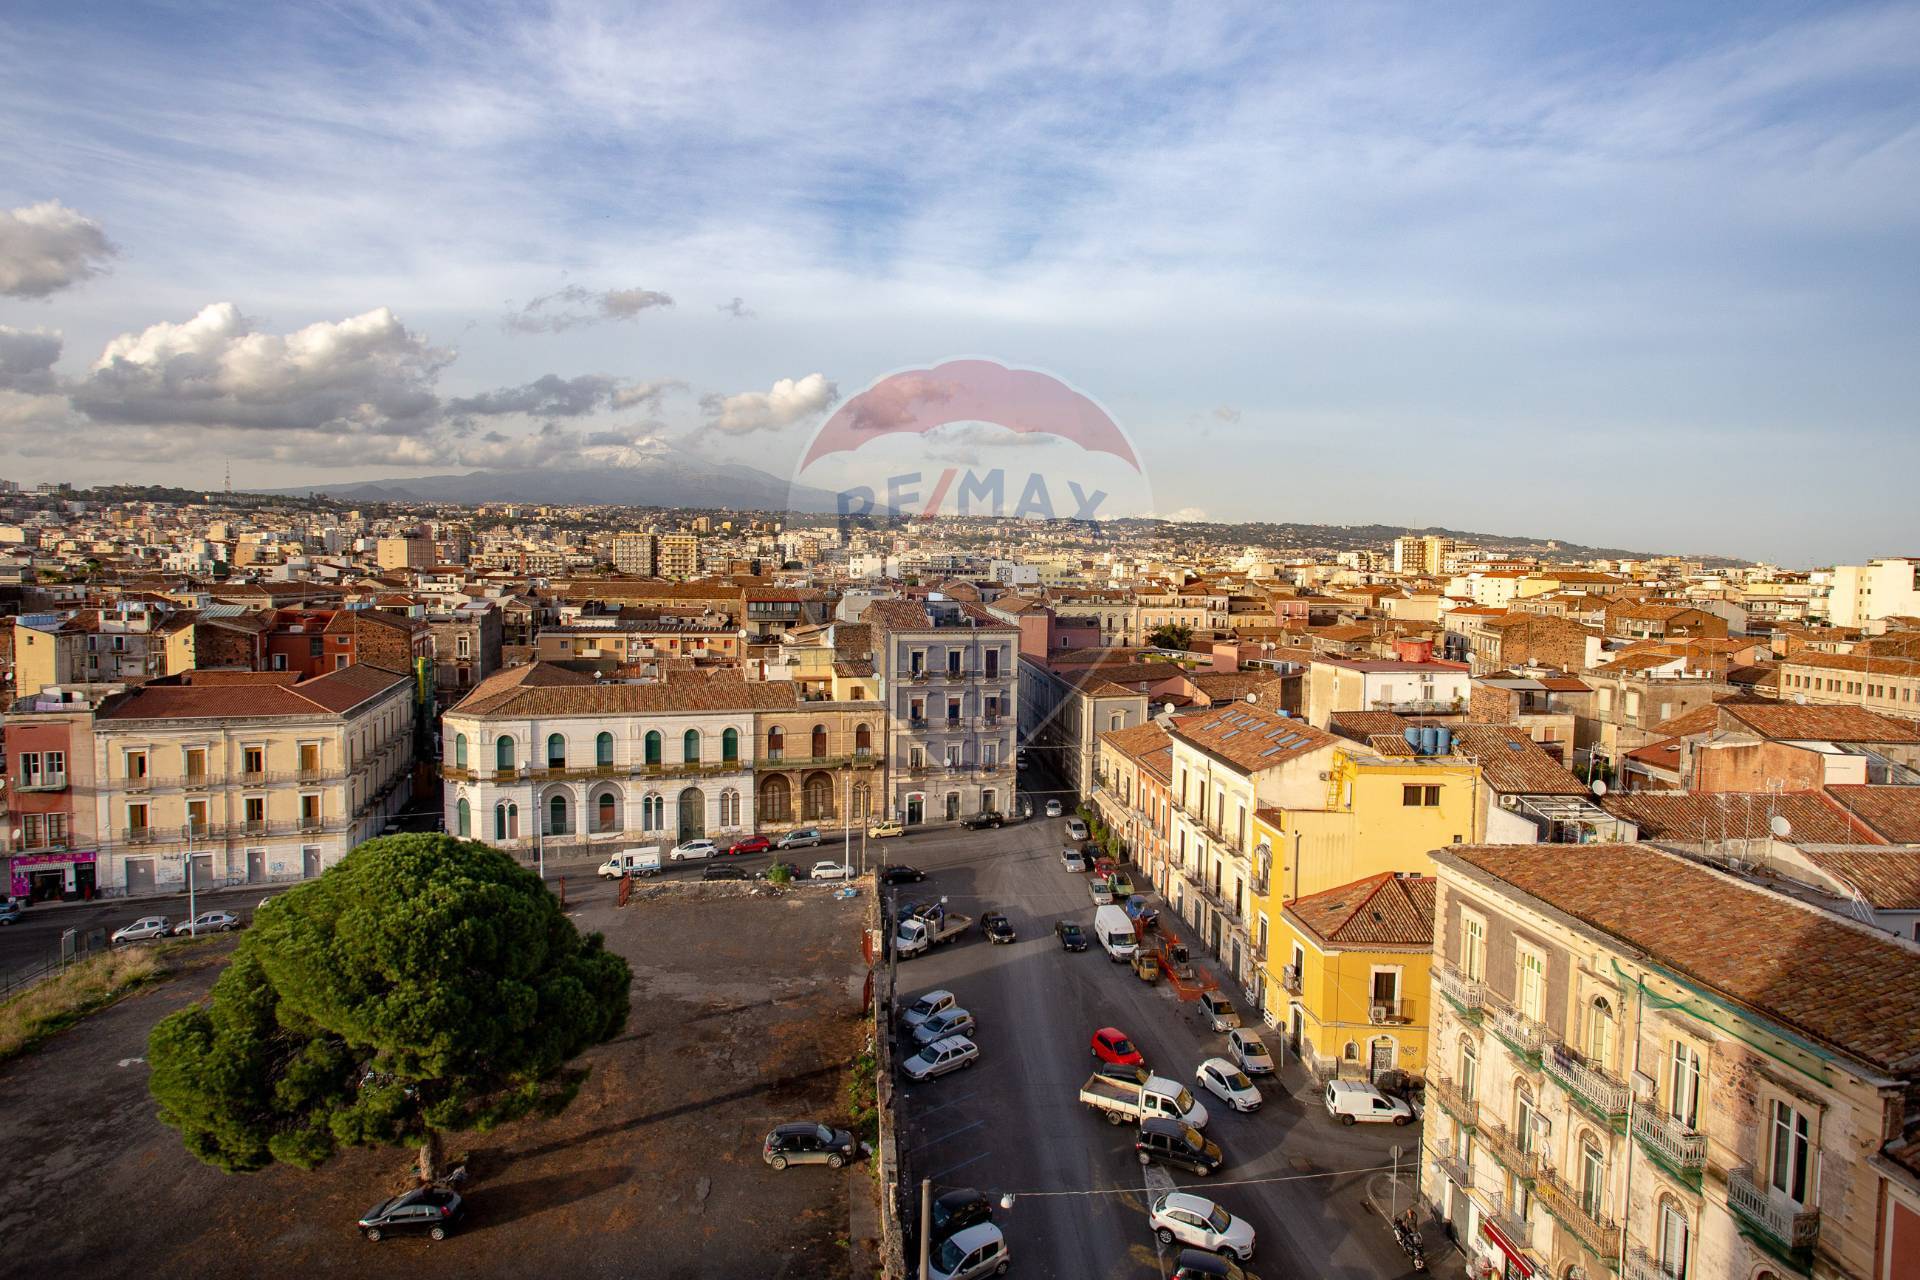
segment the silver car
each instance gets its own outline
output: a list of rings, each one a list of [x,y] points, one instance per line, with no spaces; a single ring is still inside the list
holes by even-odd
[[[970,1036],[977,1032],[977,1024],[973,1015],[964,1008],[952,1007],[930,1017],[914,1030],[915,1041],[921,1045],[928,1045],[938,1040],[956,1036]]]
[[[150,916],[141,918],[115,931],[111,936],[111,942],[116,943],[150,940],[167,936],[172,930],[172,921],[166,916]]]
[[[952,1036],[927,1045],[914,1055],[901,1063],[900,1070],[912,1080],[920,1081],[971,1066],[978,1056],[977,1046],[965,1037]]]
[[[182,923],[173,930],[174,936],[195,936],[220,932],[230,932],[240,927],[240,918],[233,913],[225,911],[212,911],[203,913],[192,920]]]

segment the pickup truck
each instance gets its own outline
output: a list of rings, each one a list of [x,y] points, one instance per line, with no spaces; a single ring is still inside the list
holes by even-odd
[[[661,852],[657,846],[625,850],[613,855],[597,868],[597,874],[603,878],[616,879],[626,875],[649,876],[658,874],[661,869]]]
[[[1207,1111],[1182,1084],[1164,1077],[1151,1076],[1143,1083],[1133,1083],[1096,1073],[1079,1090],[1079,1100],[1091,1109],[1105,1114],[1108,1124],[1117,1125],[1139,1122],[1159,1115],[1179,1120],[1197,1129],[1203,1129],[1207,1122]]]
[[[964,933],[974,922],[971,916],[949,913],[937,905],[923,910],[920,914],[903,919],[898,923],[895,938],[895,951],[899,958],[905,959],[924,953],[932,947],[950,941]]]

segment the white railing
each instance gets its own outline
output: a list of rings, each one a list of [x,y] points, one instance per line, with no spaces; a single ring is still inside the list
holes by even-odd
[[[1485,987],[1482,982],[1468,978],[1459,970],[1448,964],[1442,963],[1432,968],[1432,983],[1454,1004],[1466,1010],[1481,1010],[1485,1003]]]
[[[1789,1248],[1810,1248],[1818,1240],[1820,1212],[1776,1197],[1773,1193],[1754,1182],[1750,1169],[1740,1168],[1729,1172],[1727,1184],[1727,1202],[1736,1212]]]
[[[1556,1042],[1549,1046],[1542,1062],[1547,1073],[1565,1088],[1607,1116],[1623,1115],[1628,1110],[1630,1091],[1625,1082],[1599,1067],[1589,1063],[1571,1048]]]
[[[1516,1212],[1503,1193],[1495,1191],[1488,1194],[1489,1206],[1488,1214],[1502,1235],[1506,1236],[1509,1242],[1521,1249],[1532,1248],[1530,1220]]]
[[[1689,1170],[1704,1168],[1706,1156],[1706,1138],[1653,1106],[1644,1106],[1633,1111],[1632,1133],[1651,1150],[1675,1168]]]
[[[1487,1024],[1497,1035],[1524,1053],[1538,1053],[1547,1038],[1547,1030],[1543,1025],[1509,1007],[1487,999],[1482,1006]]]

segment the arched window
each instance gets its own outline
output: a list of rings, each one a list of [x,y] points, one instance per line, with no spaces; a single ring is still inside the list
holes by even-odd
[[[611,792],[601,794],[597,799],[595,816],[596,830],[600,832],[610,832],[618,829],[616,800]]]
[[[722,827],[738,827],[740,823],[740,796],[737,790],[729,788],[722,791],[719,798],[719,822]]]
[[[457,823],[457,835],[463,838],[471,836],[471,812],[469,802],[465,797],[459,799],[456,807]]]
[[[614,765],[614,741],[612,733],[603,731],[598,734],[595,741],[596,765],[600,767],[608,767]]]
[[[1580,1203],[1588,1216],[1596,1221],[1605,1219],[1606,1200],[1604,1153],[1591,1137],[1583,1137],[1580,1144],[1580,1158],[1578,1168]]]
[[[650,731],[645,735],[644,744],[644,755],[645,763],[650,766],[659,766],[662,762],[662,735],[657,731]]]
[[[1514,1130],[1514,1139],[1524,1153],[1534,1150],[1534,1124],[1536,1113],[1535,1104],[1530,1091],[1523,1082],[1516,1087],[1513,1112],[1515,1125]]]
[[[503,841],[508,838],[507,827],[506,804],[500,803],[495,805],[494,818],[494,839]]]
[[[1344,1059],[1349,1062],[1359,1062],[1359,1047],[1356,1041],[1350,1040],[1345,1043],[1343,1054]]]
[[[1471,1042],[1463,1036],[1460,1045],[1460,1074],[1459,1087],[1464,1098],[1470,1102],[1476,1098],[1477,1069],[1477,1055]]]
[[[779,760],[783,757],[784,743],[784,734],[782,728],[776,725],[769,728],[767,732],[767,752],[769,760]]]
[[[861,782],[854,785],[851,795],[852,811],[854,818],[864,819],[870,816],[871,810],[871,796],[869,784]]]
[[[511,771],[515,768],[514,759],[515,754],[513,737],[506,735],[501,735],[496,742],[496,769],[500,771]]]
[[[554,733],[547,738],[547,764],[550,769],[564,769],[566,765],[566,740],[562,734]]]
[[[1606,1067],[1611,1057],[1613,1025],[1612,1012],[1609,1002],[1603,997],[1595,997],[1588,1011],[1587,1046],[1589,1058],[1602,1067]]]
[[[1691,1232],[1688,1218],[1679,1205],[1670,1198],[1662,1197],[1659,1209],[1657,1248],[1657,1261],[1660,1274],[1673,1280],[1685,1280],[1691,1249]]]
[[[856,726],[855,735],[855,752],[856,756],[871,754],[871,730],[867,724],[862,723]]]
[[[810,755],[816,759],[823,759],[828,753],[828,738],[826,726],[817,724],[812,727],[810,738]]]
[[[456,734],[455,741],[455,767],[462,769],[467,768],[467,738],[465,733]]]
[[[722,736],[722,758],[724,762],[731,764],[737,762],[739,758],[739,732],[730,726],[724,730]]]
[[[548,800],[548,835],[559,835],[570,834],[568,827],[568,807],[565,795],[556,793]]]
[[[698,730],[688,729],[683,736],[683,763],[696,763],[700,761],[701,755],[701,736]]]
[[[657,794],[650,794],[642,798],[642,831],[658,831],[663,827],[664,805],[664,798]]]

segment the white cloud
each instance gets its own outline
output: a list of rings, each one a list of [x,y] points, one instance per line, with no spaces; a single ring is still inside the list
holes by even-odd
[[[78,283],[104,270],[105,262],[117,252],[99,224],[54,200],[0,212],[0,296],[43,297]]]
[[[743,298],[735,295],[729,302],[716,304],[716,309],[726,313],[737,319],[745,319],[755,317],[757,313],[745,304]]]
[[[36,393],[52,392],[57,384],[51,368],[61,355],[62,341],[60,334],[38,330],[26,331],[0,324],[0,390]]]
[[[798,379],[784,378],[776,381],[768,392],[743,392],[725,396],[715,394],[704,397],[701,402],[710,419],[708,426],[722,432],[736,434],[779,429],[826,410],[838,400],[836,385],[817,372]]]
[[[432,387],[453,353],[430,345],[384,307],[336,322],[319,322],[285,335],[262,333],[232,303],[216,303],[182,323],[162,322],[111,340],[86,378],[73,387],[73,404],[98,422],[134,425],[186,425],[270,431],[349,431],[357,435],[419,435],[437,424],[440,405]]]
[[[607,320],[630,320],[647,310],[674,306],[673,297],[662,292],[641,288],[618,289],[595,292],[578,285],[569,285],[550,293],[536,297],[506,318],[503,325],[509,332],[532,333],[558,333]]]

